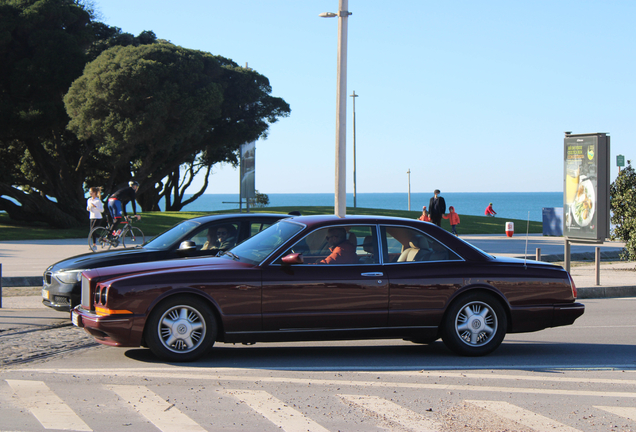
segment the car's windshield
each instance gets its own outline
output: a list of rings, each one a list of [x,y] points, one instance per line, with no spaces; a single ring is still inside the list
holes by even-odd
[[[240,261],[256,265],[260,263],[273,252],[305,227],[305,225],[290,221],[279,221],[279,222],[264,230],[235,247],[231,249],[231,253],[228,258],[238,258]]]
[[[144,247],[154,249],[165,249],[173,245],[177,241],[188,233],[200,226],[200,223],[192,221],[185,221],[160,234],[145,244]]]

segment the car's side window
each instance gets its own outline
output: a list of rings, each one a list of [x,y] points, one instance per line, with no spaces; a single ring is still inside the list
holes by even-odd
[[[292,253],[302,253],[305,264],[374,264],[379,263],[378,246],[375,226],[349,226],[345,225],[327,227],[312,232],[286,251],[282,256]]]
[[[195,242],[196,250],[209,251],[211,255],[221,250],[227,250],[237,244],[238,224],[234,223],[226,223],[222,224],[213,225],[205,229],[199,231],[192,236],[190,240]]]
[[[392,226],[381,226],[381,238],[383,246],[384,256],[384,262],[394,263],[397,262],[426,262],[456,260],[462,259],[452,251],[437,240],[417,230],[409,228]]]
[[[194,242],[197,248],[198,249],[202,249],[201,248],[206,241],[207,240],[207,236],[208,230],[206,229],[198,232],[193,236],[189,239]]]

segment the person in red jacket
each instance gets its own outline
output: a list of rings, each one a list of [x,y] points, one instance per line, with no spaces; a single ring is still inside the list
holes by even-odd
[[[485,211],[485,215],[494,217],[497,213],[495,212],[493,208],[493,204],[491,203],[490,202]]]
[[[429,216],[429,214],[426,208],[426,206],[423,206],[422,214],[419,218],[420,221],[430,222],[431,220]]]
[[[449,220],[452,230],[452,234],[458,236],[458,234],[456,230],[456,225],[460,224],[460,219],[453,206],[449,206],[449,212],[447,215],[443,215],[442,217]]]
[[[347,233],[344,227],[333,227],[328,229],[328,233],[326,237],[331,254],[319,262],[326,264],[358,264],[358,259],[355,246],[347,240]]]

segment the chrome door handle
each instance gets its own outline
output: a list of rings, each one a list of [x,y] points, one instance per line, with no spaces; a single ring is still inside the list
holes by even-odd
[[[361,276],[366,277],[383,277],[383,273],[381,272],[368,272],[366,273],[362,273]]]

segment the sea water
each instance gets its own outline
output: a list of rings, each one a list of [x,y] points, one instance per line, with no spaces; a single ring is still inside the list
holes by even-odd
[[[478,215],[483,216],[485,208],[492,202],[498,218],[542,221],[543,208],[563,207],[563,192],[476,192],[466,193],[454,192],[441,194],[445,199],[447,207],[454,206],[456,212],[460,215]],[[334,206],[334,193],[287,194],[273,193],[268,195],[270,202],[269,207]],[[409,210],[409,193],[358,193],[356,197],[356,206],[362,208],[370,208],[400,210]],[[211,211],[239,209],[239,199],[238,194],[204,194],[194,202],[184,207],[183,211]],[[428,206],[432,193],[410,193],[410,210],[420,212],[423,206]],[[347,193],[347,207],[353,208],[353,193]]]

